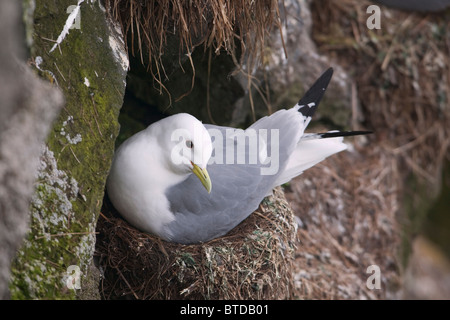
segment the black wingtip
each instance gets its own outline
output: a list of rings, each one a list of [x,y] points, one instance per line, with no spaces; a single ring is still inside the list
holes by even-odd
[[[323,96],[332,77],[333,73],[333,68],[329,68],[323,73],[309,89],[299,101],[297,105],[304,106],[304,107],[299,108],[299,112],[306,117],[312,117],[316,110]]]
[[[342,132],[331,132],[321,133],[319,134],[321,138],[325,138],[344,137],[360,135],[365,135],[374,133],[371,131],[344,131]]]

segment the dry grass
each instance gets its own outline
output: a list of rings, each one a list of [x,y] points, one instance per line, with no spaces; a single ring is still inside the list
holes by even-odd
[[[319,0],[313,2],[314,26],[314,38],[322,52],[334,58],[354,76],[355,88],[363,113],[365,126],[371,128],[376,132],[376,136],[397,158],[402,163],[403,173],[413,172],[432,186],[438,186],[443,163],[449,155],[450,137],[450,42],[448,13],[439,15],[407,13],[381,7],[381,30],[369,30],[366,26],[367,13],[366,9],[370,3],[364,1],[348,0],[338,2]]]
[[[294,297],[293,266],[297,230],[294,217],[280,189],[276,189],[273,197],[266,198],[256,212],[225,236],[203,244],[193,245],[184,245],[169,243],[137,230],[116,215],[110,206],[104,205],[103,215],[99,220],[97,230],[100,234],[97,237],[96,254],[99,260],[99,265],[104,274],[99,288],[103,299],[260,299],[288,299]]]
[[[128,36],[131,41],[128,46],[133,55],[139,54],[142,63],[148,66],[156,81],[161,84],[168,78],[164,70],[162,56],[167,53],[167,42],[170,37],[174,37],[179,45],[178,57],[185,55],[189,56],[196,47],[203,46],[204,50],[211,49],[217,54],[224,51],[232,56],[239,67],[246,65],[249,70],[258,62],[263,53],[266,36],[273,26],[279,25],[279,17],[278,0],[245,1],[227,0],[216,0],[212,1],[194,0],[189,1],[169,0],[107,0],[106,5],[112,16],[121,23],[124,34]]]

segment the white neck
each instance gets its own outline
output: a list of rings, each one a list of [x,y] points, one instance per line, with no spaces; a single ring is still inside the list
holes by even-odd
[[[159,235],[159,231],[168,223],[174,220],[174,217],[170,210],[169,204],[164,194],[165,190],[185,180],[189,176],[176,174],[169,170],[169,166],[162,165],[160,161],[162,158],[159,153],[161,149],[156,146],[157,142],[145,135],[145,130],[125,142],[117,152],[111,170],[107,185],[108,193],[112,202],[118,211],[132,224],[141,230]],[[115,183],[108,183],[113,180]],[[116,202],[115,199],[121,199]]]

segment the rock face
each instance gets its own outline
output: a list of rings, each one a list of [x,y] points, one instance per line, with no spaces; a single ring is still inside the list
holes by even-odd
[[[63,104],[63,97],[60,91],[40,79],[30,71],[23,62],[24,58],[23,35],[22,31],[20,3],[13,0],[8,0],[0,2],[0,36],[3,44],[0,49],[0,198],[0,299],[6,299],[10,297],[9,289],[10,271],[11,262],[23,240],[28,228],[28,212],[29,204],[33,191],[34,178],[38,163],[40,148],[47,135],[52,123]]]
[[[25,1],[26,13],[34,18],[34,37],[30,52],[32,64],[37,73],[60,88],[64,95],[66,102],[49,135],[46,144],[41,147],[41,154],[33,198],[31,204],[30,229],[25,241],[13,264],[10,288],[12,298],[50,299],[61,298],[88,298],[95,297],[97,289],[95,282],[93,288],[89,288],[90,281],[95,275],[91,267],[95,242],[95,229],[104,194],[104,186],[114,149],[114,142],[119,130],[117,119],[122,103],[125,90],[128,61],[120,29],[110,21],[100,1],[65,1]],[[28,29],[31,23],[25,23]]]
[[[334,63],[326,56],[320,53],[311,36],[311,32],[313,27],[309,1],[301,0],[287,0],[279,6],[281,30],[276,27],[269,35],[265,49],[265,54],[261,62],[262,66],[252,73],[253,78],[240,74],[238,79],[243,88],[247,88],[245,96],[237,102],[232,121],[232,125],[239,125],[243,119],[257,119],[277,110],[294,106],[319,75],[331,66],[335,69],[333,77],[313,121],[319,120],[325,123],[329,123],[331,128],[349,128],[351,116],[350,104],[351,98],[351,80],[340,66]]]
[[[192,64],[186,58],[182,64],[173,66],[168,62],[166,63],[170,69],[170,78],[164,82],[165,91],[160,92],[160,87],[154,83],[151,75],[146,72],[146,67],[141,65],[136,59],[130,58],[132,65],[131,71],[128,77],[128,89],[130,93],[143,102],[167,114],[174,114],[182,112],[190,113],[206,123],[216,123],[220,125],[228,125],[231,121],[235,103],[246,94],[236,77],[230,75],[236,67],[230,55],[223,52],[219,55],[212,54],[210,63],[208,52],[199,47],[191,54]]]

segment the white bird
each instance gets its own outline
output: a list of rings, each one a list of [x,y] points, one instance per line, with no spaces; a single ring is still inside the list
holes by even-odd
[[[116,151],[107,181],[107,192],[110,200],[119,213],[131,224],[141,230],[158,236],[165,240],[185,244],[204,242],[224,235],[256,210],[263,198],[271,193],[273,188],[287,182],[309,168],[331,155],[347,148],[341,137],[369,133],[357,131],[308,134],[304,132],[321,99],[332,76],[333,71],[330,67],[314,84],[296,106],[287,110],[280,110],[269,116],[260,119],[243,132],[233,128],[210,125],[204,125],[194,117],[184,113],[171,116],[154,123],[125,141]]]

